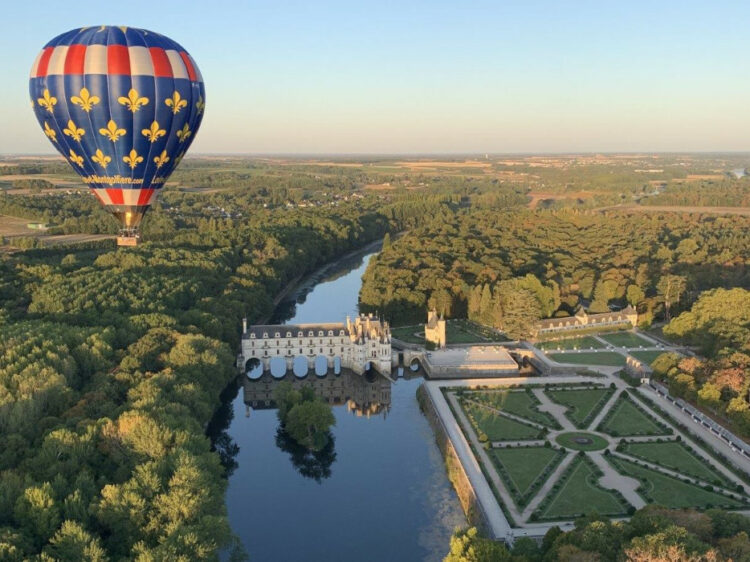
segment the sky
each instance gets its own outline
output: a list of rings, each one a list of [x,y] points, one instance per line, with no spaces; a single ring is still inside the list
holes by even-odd
[[[605,0],[432,1],[291,2],[155,0],[80,2],[10,0],[4,3],[0,37],[0,153],[54,153],[28,106],[28,69],[44,44],[59,33],[78,27],[106,24],[139,27],[161,32],[184,46],[198,63],[206,84],[206,114],[191,153],[318,154],[382,154],[664,151],[750,151],[750,2],[662,0],[616,2]]]

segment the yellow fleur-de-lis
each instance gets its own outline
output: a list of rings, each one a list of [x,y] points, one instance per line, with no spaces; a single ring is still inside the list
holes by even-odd
[[[145,159],[137,154],[136,150],[132,149],[128,156],[123,157],[123,161],[130,166],[131,169],[134,169],[138,164]]]
[[[53,108],[57,103],[57,97],[51,96],[49,90],[45,89],[43,93],[43,97],[37,99],[39,105],[45,108],[49,113],[53,113]]]
[[[158,170],[160,168],[170,160],[169,156],[167,154],[166,150],[163,150],[161,154],[153,159],[153,160],[156,164]]]
[[[118,126],[114,120],[110,120],[107,125],[107,128],[100,128],[99,131],[101,135],[106,136],[113,142],[116,142],[122,135],[126,134],[126,130],[118,127]]]
[[[151,124],[150,128],[144,129],[141,131],[144,136],[146,136],[151,143],[155,142],[161,137],[166,135],[166,131],[164,129],[160,129],[159,122],[155,121]]]
[[[119,97],[118,101],[121,105],[125,105],[130,111],[134,113],[139,110],[142,105],[144,106],[149,103],[149,99],[145,97],[141,97],[138,92],[134,89],[130,89],[127,97],[123,96]]]
[[[46,121],[44,123],[44,131],[45,135],[49,137],[53,142],[57,142],[56,135],[56,131],[50,127]]]
[[[102,168],[106,169],[107,165],[111,162],[111,158],[103,153],[101,149],[97,149],[96,153],[92,158],[93,161],[98,163]]]
[[[70,161],[76,164],[80,167],[83,167],[83,157],[79,155],[74,151],[71,148],[69,151],[70,159]]]
[[[172,108],[173,114],[177,114],[181,109],[187,106],[187,100],[182,99],[178,91],[174,91],[171,98],[166,99],[165,103],[167,106]]]
[[[199,98],[197,102],[196,103],[197,114],[199,114],[203,113],[205,107],[205,103],[201,95]]]
[[[85,134],[85,130],[81,128],[77,127],[77,125],[71,120],[69,120],[67,126],[63,131],[66,136],[70,136],[74,141],[80,141],[81,137]]]
[[[186,122],[182,129],[176,132],[177,137],[179,138],[179,142],[182,143],[190,137],[192,133],[189,128],[189,126]]]
[[[93,106],[100,102],[100,98],[94,95],[92,96],[87,88],[83,87],[80,91],[79,96],[72,96],[70,99],[72,103],[80,106],[82,110],[86,112],[90,112]]]

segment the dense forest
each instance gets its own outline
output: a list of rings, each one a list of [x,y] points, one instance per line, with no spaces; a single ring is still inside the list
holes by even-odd
[[[24,560],[40,554],[44,560],[189,560],[213,558],[232,542],[224,505],[224,468],[204,432],[225,387],[235,376],[233,349],[237,349],[241,316],[257,320],[271,313],[274,295],[301,274],[420,218],[439,215],[450,200],[438,195],[430,200],[392,202],[382,210],[375,198],[344,202],[334,207],[272,211],[248,205],[243,211],[254,220],[186,216],[161,223],[158,209],[150,227],[161,224],[165,231],[137,248],[114,250],[112,241],[28,250],[0,257],[0,559]],[[6,196],[14,204],[26,204],[55,216],[67,209],[49,197]],[[88,213],[75,209],[85,221],[100,211],[95,208]]]
[[[512,337],[528,336],[531,323],[538,318],[569,316],[583,303],[592,312],[606,312],[610,305],[636,305],[643,323],[650,324],[655,317],[669,317],[685,307],[707,288],[750,286],[750,274],[746,268],[750,255],[750,218],[668,213],[639,214],[620,211],[601,212],[570,210],[520,211],[499,212],[470,208],[414,229],[373,259],[364,277],[361,300],[364,309],[381,311],[396,324],[423,321],[426,308],[433,307],[448,317],[467,317],[505,330]]]

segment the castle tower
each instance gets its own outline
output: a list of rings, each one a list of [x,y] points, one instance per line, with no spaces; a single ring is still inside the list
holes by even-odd
[[[444,348],[446,345],[446,322],[444,318],[438,316],[437,311],[433,309],[428,312],[427,322],[425,325],[425,340],[433,344],[438,348]]]

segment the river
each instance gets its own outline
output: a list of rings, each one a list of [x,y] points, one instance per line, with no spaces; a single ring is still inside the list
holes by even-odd
[[[253,562],[354,560],[361,561],[440,560],[446,555],[453,528],[467,524],[457,498],[446,476],[444,464],[427,421],[420,413],[415,394],[421,378],[399,379],[395,384],[378,375],[366,378],[348,372],[320,377],[311,372],[306,378],[320,394],[344,403],[334,407],[335,424],[332,445],[316,455],[307,454],[277,434],[279,420],[267,400],[278,382],[267,374],[255,381],[242,376],[240,388],[231,392],[213,425],[221,425],[218,448],[233,469],[228,479],[227,508],[232,529],[242,542]],[[344,260],[305,283],[277,307],[273,322],[307,322],[342,321],[346,315],[356,316],[361,277],[373,252]]]

